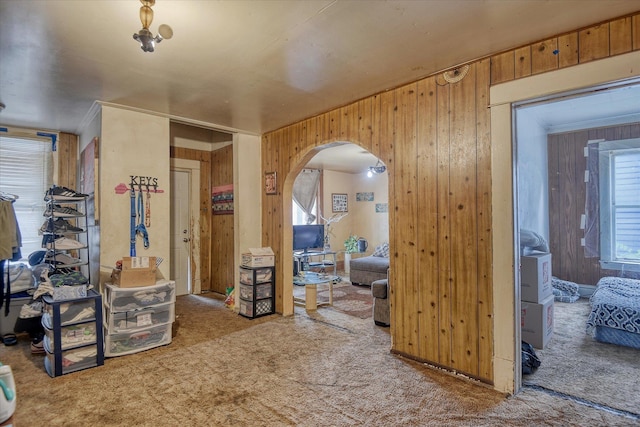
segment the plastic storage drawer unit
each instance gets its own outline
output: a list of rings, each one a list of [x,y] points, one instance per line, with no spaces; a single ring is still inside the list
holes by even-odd
[[[105,286],[105,304],[111,312],[121,312],[133,310],[166,303],[171,303],[175,302],[175,282],[166,280],[158,281],[156,285],[151,286],[127,288],[123,288],[107,283]]]
[[[63,302],[59,304],[60,316],[60,325],[63,326],[72,323],[88,320],[95,319],[95,302],[91,299],[87,299],[85,300],[75,300],[72,302]],[[45,305],[44,307],[43,322],[45,315],[49,317],[48,323],[49,321],[52,325],[53,305]]]
[[[105,326],[108,327],[109,333],[126,332],[130,332],[152,326],[156,326],[173,322],[175,317],[174,312],[175,306],[172,302],[160,305],[122,312],[110,312],[105,309]]]
[[[270,267],[250,269],[240,267],[240,282],[247,285],[251,285],[259,283],[271,282],[273,277],[273,269]]]
[[[55,341],[53,329],[45,325],[44,316],[42,323],[44,327],[45,336],[44,339],[46,345],[50,348],[52,353],[59,349],[64,350],[88,344],[96,343],[97,338],[96,331],[96,326],[95,322],[62,326],[60,329],[60,348],[58,348],[58,343]]]
[[[105,333],[105,356],[120,356],[139,352],[171,343],[172,335],[172,323],[168,324],[152,327],[134,332],[126,333]]]
[[[51,377],[93,367],[95,367],[98,354],[96,346],[83,347],[64,351],[61,354],[62,363],[61,372],[56,375],[55,368],[55,361],[56,357],[55,353],[50,353],[46,347],[46,342],[45,344],[46,356],[44,360],[45,369]]]

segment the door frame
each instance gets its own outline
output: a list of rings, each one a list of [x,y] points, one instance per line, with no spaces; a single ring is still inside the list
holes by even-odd
[[[170,158],[170,171],[182,171],[189,172],[190,176],[190,204],[189,215],[191,227],[190,258],[191,262],[189,267],[191,280],[190,294],[201,294],[201,281],[200,268],[197,267],[201,265],[200,252],[201,243],[200,234],[200,217],[199,213],[200,199],[200,161],[194,160]]]
[[[494,386],[496,390],[513,394],[522,388],[521,370],[519,266],[518,242],[516,228],[518,224],[515,188],[515,154],[513,150],[514,126],[512,112],[513,105],[524,101],[552,96],[556,94],[582,90],[601,85],[614,85],[618,82],[629,81],[640,77],[640,71],[637,66],[640,61],[640,51],[636,51],[511,81],[492,86],[490,90],[492,186],[493,272],[494,327]]]

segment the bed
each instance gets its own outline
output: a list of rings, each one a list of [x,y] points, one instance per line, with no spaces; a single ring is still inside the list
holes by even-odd
[[[587,320],[586,332],[594,337],[597,341],[635,348],[640,349],[640,280],[627,278],[606,277],[599,280],[595,291],[590,299],[591,311]]]

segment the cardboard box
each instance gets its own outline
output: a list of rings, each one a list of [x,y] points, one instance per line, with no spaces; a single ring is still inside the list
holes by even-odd
[[[554,319],[554,298],[553,295],[546,299],[541,303],[536,303],[521,301],[521,339],[539,349],[543,349],[547,344],[553,335]]]
[[[270,247],[265,247],[261,248],[249,248],[249,253],[242,253],[242,261],[241,265],[247,267],[269,267],[275,265],[275,257],[274,253]]]
[[[541,253],[527,256],[521,256],[520,285],[521,283],[521,300],[529,302],[540,303],[553,294],[552,284],[551,257],[551,253]]]
[[[113,270],[111,277],[113,284],[123,288],[150,286],[156,284],[156,257],[123,257],[122,262],[122,270]]]

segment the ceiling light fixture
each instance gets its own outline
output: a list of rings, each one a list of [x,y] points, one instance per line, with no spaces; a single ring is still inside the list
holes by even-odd
[[[150,8],[155,5],[155,0],[139,0],[142,4],[140,11],[140,18],[143,28],[136,33],[133,34],[133,38],[140,43],[141,49],[145,52],[153,52],[155,48],[155,44],[160,42],[164,39],[170,39],[173,35],[173,31],[169,25],[163,24],[159,26],[158,31],[159,34],[154,37],[149,28],[153,20],[153,10]]]
[[[385,172],[386,171],[386,167],[383,163],[382,165],[379,159],[378,160],[375,166],[369,166],[367,173],[367,175],[370,179],[374,174],[380,174]]]

